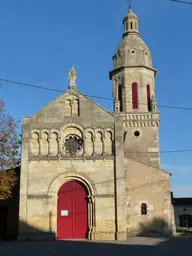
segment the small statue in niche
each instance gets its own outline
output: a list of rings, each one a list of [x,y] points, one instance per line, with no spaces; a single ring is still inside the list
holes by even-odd
[[[53,133],[51,134],[50,143],[50,151],[51,155],[56,156],[58,155],[58,137],[57,133]]]
[[[30,151],[32,155],[37,156],[39,155],[39,134],[37,133],[33,133],[32,136],[30,143]]]
[[[48,139],[48,134],[45,132],[43,132],[42,137],[40,141],[40,143],[41,155],[46,156],[48,155],[49,149],[48,150],[49,146]]]
[[[96,132],[95,137],[95,154],[100,155],[104,154],[103,153],[103,148],[102,133],[100,132]]]
[[[94,151],[93,150],[94,145],[93,142],[93,136],[91,132],[88,132],[86,135],[86,143],[85,147],[86,145],[85,150],[87,155],[92,156]]]
[[[106,136],[105,139],[105,153],[111,155],[112,155],[113,151],[113,147],[112,134],[110,131],[107,131],[106,135],[104,136]]]

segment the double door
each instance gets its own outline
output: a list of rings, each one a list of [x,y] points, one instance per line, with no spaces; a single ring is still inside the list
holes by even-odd
[[[74,181],[70,181],[63,184],[60,188],[58,192],[57,213],[57,239],[85,239],[87,236],[88,226],[88,222],[87,199],[87,195],[86,190],[82,184]]]

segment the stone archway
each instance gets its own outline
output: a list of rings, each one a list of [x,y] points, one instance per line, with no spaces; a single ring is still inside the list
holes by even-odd
[[[67,172],[59,175],[52,181],[49,187],[47,192],[48,196],[49,211],[50,221],[49,219],[50,225],[50,232],[57,234],[57,196],[59,188],[65,183],[69,181],[75,181],[79,182],[85,186],[87,190],[88,215],[88,237],[86,237],[90,240],[94,240],[95,234],[95,228],[96,224],[95,221],[96,217],[95,208],[95,201],[96,191],[95,187],[93,183],[86,175],[76,172]]]

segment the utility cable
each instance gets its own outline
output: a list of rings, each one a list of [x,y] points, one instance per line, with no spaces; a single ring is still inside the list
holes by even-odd
[[[192,5],[192,2],[185,1],[179,0],[170,0],[170,1],[182,4],[185,4]]]
[[[39,89],[50,91],[60,92],[62,93],[66,91],[58,89],[57,89],[45,87],[31,84],[21,82],[10,80],[0,78],[0,81],[8,83],[15,84],[28,87]],[[179,110],[192,111],[192,108],[180,107],[167,105],[163,105],[157,104],[157,107],[171,109]],[[113,99],[111,98],[99,96],[93,95],[83,94],[86,96],[92,98],[94,98],[106,100],[113,101]],[[149,105],[146,103],[137,103],[140,105]],[[127,102],[132,103],[129,101],[124,101],[122,102]]]

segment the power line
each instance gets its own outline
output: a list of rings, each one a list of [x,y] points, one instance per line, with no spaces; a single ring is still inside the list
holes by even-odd
[[[40,86],[26,83],[14,81],[13,80],[9,80],[0,78],[0,81],[9,83],[14,84],[25,86],[33,88],[46,90],[50,91],[61,92],[63,93],[64,92],[63,90],[51,88],[45,87]],[[180,150],[174,150],[164,151],[160,151],[158,152],[162,154],[179,153],[192,152],[192,149],[182,149]],[[171,109],[188,110],[192,111],[192,108],[185,108],[172,106],[158,105],[158,107],[170,108]],[[107,100],[114,100],[111,98],[103,97],[99,96],[91,95],[86,95],[84,96],[95,98]],[[128,152],[126,153],[133,154],[145,154],[154,153],[152,152]],[[147,105],[148,104],[142,103],[139,104],[143,104]]]
[[[47,90],[52,91],[60,92],[64,92],[64,91],[57,89],[50,88],[46,87],[39,86],[25,83],[15,81],[4,79],[0,79],[0,81],[8,83],[13,83],[19,85],[30,87],[34,88]]]
[[[164,151],[160,151],[158,152],[162,154],[177,153],[181,153],[192,152],[192,149],[182,149],[178,150],[174,150]],[[149,152],[145,151],[147,152],[127,152],[125,153],[132,154],[144,154],[159,153],[157,152]]]
[[[4,79],[0,78],[0,81],[8,83],[20,85],[37,89],[43,89],[43,90],[59,92],[63,93],[65,91],[63,90],[57,89],[45,87],[31,84],[20,82],[12,80]],[[180,107],[167,105],[163,105],[157,104],[157,107],[171,109],[179,110],[192,111],[192,108]],[[99,96],[84,94],[86,96],[92,98],[94,98],[106,100],[113,101],[113,99],[111,98]],[[146,103],[137,103],[140,105],[149,105]],[[122,102],[127,102],[131,103],[131,101],[124,101]]]
[[[170,1],[183,4],[187,4],[192,5],[192,2],[185,1],[179,0],[170,0]]]

